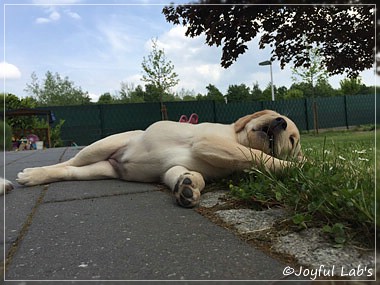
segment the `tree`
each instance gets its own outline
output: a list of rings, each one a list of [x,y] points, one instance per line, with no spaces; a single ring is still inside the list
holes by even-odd
[[[276,96],[276,100],[280,100],[285,99],[286,94],[288,90],[287,89],[285,86],[280,86],[282,87],[277,88],[275,95]]]
[[[20,100],[16,95],[8,93],[8,94],[0,93],[1,102],[4,102],[5,111],[6,110],[18,109],[21,108],[21,104]]]
[[[229,86],[226,94],[227,102],[245,101],[249,99],[250,97],[250,89],[245,84],[242,84],[238,85],[231,85]]]
[[[174,65],[166,57],[163,49],[159,49],[157,45],[157,40],[152,40],[152,52],[149,54],[147,60],[144,56],[142,64],[143,72],[142,81],[146,82],[149,85],[153,85],[157,90],[161,90],[163,92],[168,92],[170,88],[178,84],[179,81],[178,76],[174,71]]]
[[[109,104],[114,103],[115,100],[114,99],[109,92],[105,92],[107,93],[102,94],[99,98],[97,103],[100,104]]]
[[[163,101],[163,97],[164,95],[162,89],[153,84],[147,84],[146,86],[145,84],[144,101],[145,102],[161,102]]]
[[[314,91],[316,96],[326,97],[330,97],[338,95],[338,92],[335,90],[333,88],[326,78],[322,78],[318,80],[314,89]]]
[[[347,5],[309,5],[307,0],[289,1],[286,6],[282,0],[247,0],[243,1],[231,0],[200,0],[200,4],[232,4],[230,5],[173,5],[164,7],[163,12],[167,21],[176,25],[181,24],[187,28],[185,35],[191,37],[200,36],[203,32],[206,36],[206,43],[210,45],[223,46],[221,65],[227,69],[241,54],[246,52],[248,42],[260,35],[259,47],[264,48],[268,45],[272,50],[271,60],[279,60],[282,68],[287,64],[293,63],[295,68],[302,67],[309,68],[310,62],[307,52],[312,45],[318,47],[329,75],[347,73],[349,77],[356,77],[360,71],[372,68],[374,59],[375,46],[375,14],[376,6],[370,1],[360,1],[371,5],[351,5],[352,0],[345,1]],[[325,4],[342,4],[342,1],[334,0]],[[267,4],[265,5],[233,5],[235,4]],[[376,60],[380,62],[380,56]]]
[[[362,83],[360,78],[347,78],[340,81],[340,88],[343,95],[355,95],[359,94],[360,90],[362,90]]]
[[[209,86],[206,86],[207,91],[208,91],[206,95],[207,100],[222,101],[224,101],[224,97],[222,93],[221,93],[217,87],[211,84],[207,85]]]
[[[34,108],[38,105],[35,99],[31,97],[19,98],[15,95],[10,93],[0,93],[0,102],[4,102],[5,111],[6,110],[11,110],[23,108]]]
[[[289,92],[292,94],[297,94],[297,96],[292,96],[292,98],[300,98],[298,94],[302,94],[302,97],[306,97],[310,98],[314,96],[314,93],[313,88],[311,85],[311,84],[304,82],[300,82],[298,83],[293,83],[289,89],[287,93],[288,93],[287,97],[289,98]],[[297,90],[301,91],[301,93],[297,91],[298,92],[293,93],[293,90]]]
[[[119,103],[140,103],[144,102],[144,100],[146,93],[141,85],[138,85],[136,88],[133,83],[130,84],[126,82],[121,82],[121,88],[119,92],[118,91],[118,96],[116,102]]]
[[[121,87],[119,92],[119,96],[118,101],[121,103],[128,103],[130,102],[130,98],[131,94],[135,89],[134,84],[130,84],[127,82],[122,82],[120,83]]]
[[[359,94],[376,94],[376,86],[367,86],[364,84],[363,84]]]
[[[303,91],[299,89],[293,88],[292,88],[288,90],[284,97],[284,99],[288,99],[303,98]]]
[[[169,62],[165,55],[164,50],[158,48],[157,44],[157,40],[152,40],[152,52],[149,54],[147,60],[144,56],[142,64],[143,72],[142,81],[147,83],[146,87],[146,91],[148,96],[153,96],[152,98],[158,94],[159,102],[161,102],[161,112],[163,121],[168,118],[167,113],[165,105],[163,103],[163,98],[166,92],[168,92],[170,88],[178,84],[179,81],[178,76],[174,71],[174,66],[169,59]]]
[[[323,63],[323,58],[321,57],[317,48],[311,48],[305,51],[305,56],[308,56],[309,66],[307,67],[292,68],[292,75],[293,73],[292,80],[297,83],[299,77],[303,83],[304,83],[312,89],[313,96],[315,96],[314,91],[315,86],[317,82],[323,82],[327,81],[327,71]]]
[[[272,87],[271,83],[268,83],[267,87],[263,90],[262,95],[262,100],[267,101],[273,100],[272,99]],[[273,86],[275,97],[275,99],[279,99],[276,97],[277,91],[277,87],[275,85]]]
[[[37,101],[38,105],[45,106],[56,106],[73,105],[90,104],[90,98],[88,92],[84,92],[80,87],[76,87],[72,81],[69,81],[68,77],[63,78],[57,73],[54,74],[48,70],[45,75],[45,79],[40,83],[37,76],[34,72],[31,74],[32,82],[26,86],[25,91],[32,95]]]
[[[253,86],[251,92],[251,97],[253,101],[257,101],[262,100],[262,91],[259,87],[259,85],[257,81],[253,84]]]
[[[183,88],[180,89],[180,90],[176,92],[175,98],[178,100],[189,101],[194,101],[196,100],[195,95],[195,91],[193,90],[187,90]]]
[[[138,85],[134,90],[130,90],[129,95],[129,102],[132,103],[140,103],[144,102],[144,99],[146,94],[141,85]]]
[[[185,95],[182,97],[182,101],[195,101],[196,99],[196,97],[192,95]]]
[[[31,97],[19,98],[16,95],[8,93],[6,94],[0,92],[0,101],[4,103],[5,110],[11,110],[27,108],[26,109],[37,107],[37,103],[35,99]],[[37,121],[37,117],[21,116],[15,117],[7,117],[6,120],[9,125],[14,129],[23,129],[34,125]]]

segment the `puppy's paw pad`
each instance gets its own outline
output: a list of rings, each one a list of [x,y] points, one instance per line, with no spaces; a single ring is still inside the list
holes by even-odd
[[[178,180],[178,181],[174,188],[173,192],[179,205],[185,207],[193,207],[199,204],[200,198],[200,190],[194,185],[193,181],[189,176],[191,175],[182,175]]]

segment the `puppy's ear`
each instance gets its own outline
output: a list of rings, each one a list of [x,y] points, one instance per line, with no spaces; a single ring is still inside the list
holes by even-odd
[[[234,126],[235,132],[237,133],[241,131],[249,121],[251,121],[253,115],[251,114],[252,115],[247,115],[238,119],[235,123]]]
[[[234,124],[234,128],[236,133],[240,132],[245,126],[248,123],[253,119],[257,118],[263,115],[268,113],[270,111],[266,110],[262,110],[264,111],[260,111],[253,114],[247,115],[238,119]]]

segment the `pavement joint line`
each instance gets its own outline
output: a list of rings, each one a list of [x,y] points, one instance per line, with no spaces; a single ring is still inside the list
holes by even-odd
[[[35,151],[32,151],[31,153],[25,156],[20,157],[16,159],[5,164],[6,165],[10,165],[22,159],[24,159],[34,155],[38,152]],[[67,151],[68,150],[68,146],[67,148],[65,148],[63,152],[60,156],[58,160],[58,162],[62,162],[63,157]],[[4,158],[5,156],[5,151],[4,153]]]
[[[25,221],[22,226],[20,231],[17,236],[12,243],[8,251],[5,256],[5,260],[0,261],[0,277],[4,278],[7,270],[12,262],[14,256],[18,250],[22,241],[26,236],[33,221],[35,215],[38,209],[42,204],[53,203],[67,202],[79,200],[88,200],[100,198],[104,198],[118,196],[122,196],[140,194],[148,193],[153,192],[164,192],[159,186],[156,189],[130,193],[126,192],[93,196],[79,198],[65,199],[60,200],[44,201],[45,196],[49,188],[49,184],[47,185],[43,185],[43,188],[35,204],[31,210]],[[58,162],[62,162],[63,158],[67,151],[68,147],[63,151],[58,160]],[[16,159],[6,164],[6,165],[10,165],[15,162],[21,159],[25,159],[25,155],[24,157]],[[26,156],[27,157],[33,156],[37,152],[33,152]]]
[[[32,223],[34,217],[39,207],[43,202],[44,197],[48,189],[48,185],[47,185],[45,186],[44,186],[38,198],[36,203],[29,214],[20,231],[18,235],[14,241],[13,241],[11,246],[7,253],[5,261],[1,261],[0,266],[1,271],[0,276],[1,277],[5,276],[5,273],[7,269],[12,261],[14,255],[17,251],[21,242],[27,234],[28,230]]]
[[[43,202],[43,204],[58,203],[75,201],[90,200],[100,198],[106,198],[111,197],[124,196],[142,194],[154,192],[162,192],[158,189],[154,189],[156,190],[150,190],[135,192],[130,193],[122,192],[110,194],[98,195],[84,197],[78,198],[74,198],[60,199],[47,201]]]
[[[28,155],[20,157],[16,159],[5,164],[6,165],[10,165],[22,159],[24,159],[28,157],[32,156],[37,153],[33,151],[34,152],[32,152]],[[4,151],[4,155],[5,157],[5,153]]]
[[[68,147],[66,147],[60,156],[58,160],[59,164],[60,162],[61,164],[63,157],[67,151],[68,149]]]

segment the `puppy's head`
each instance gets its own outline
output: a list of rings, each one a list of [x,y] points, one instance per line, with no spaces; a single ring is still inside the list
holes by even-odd
[[[243,117],[237,120],[234,125],[235,131],[237,134],[238,142],[241,144],[251,148],[260,150],[277,158],[284,159],[291,157],[297,157],[301,159],[302,157],[299,131],[295,124],[288,118],[270,110],[264,110]]]

